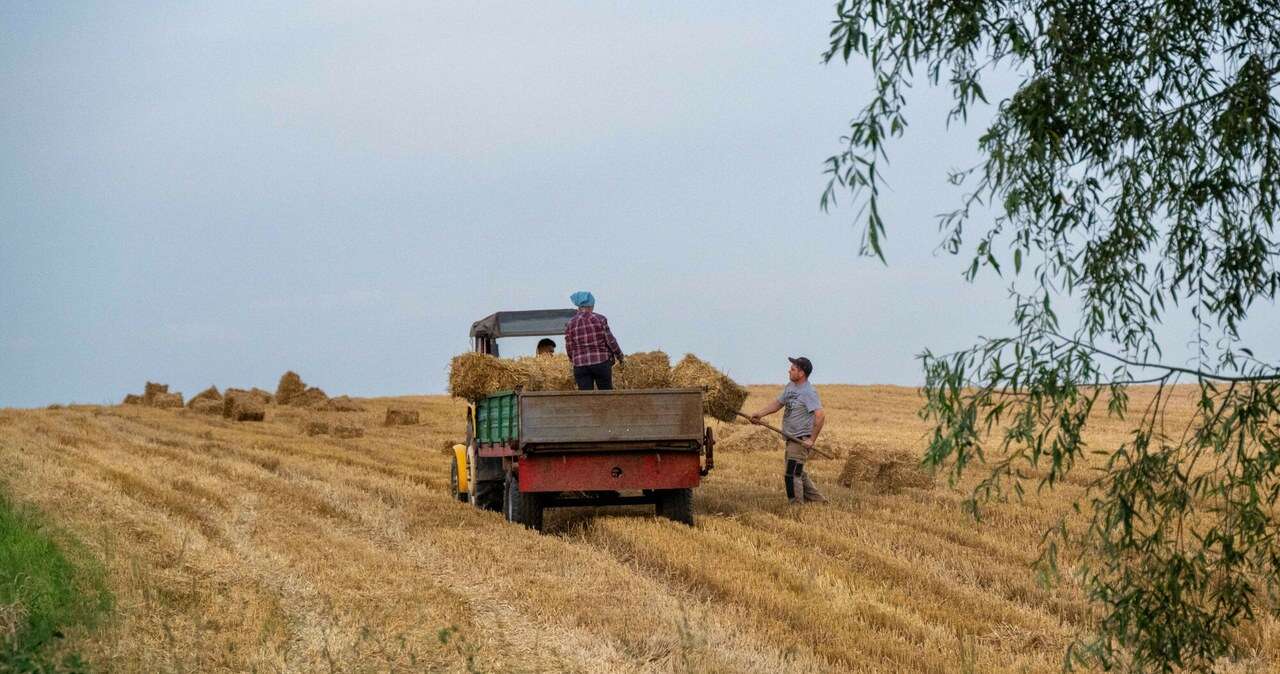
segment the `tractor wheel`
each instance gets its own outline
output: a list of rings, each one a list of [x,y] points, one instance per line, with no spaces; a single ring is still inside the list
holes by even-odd
[[[451,463],[450,487],[455,498],[464,503],[469,501],[469,494],[467,490],[461,490],[459,483],[459,473],[456,455]]]
[[[692,488],[661,490],[657,491],[656,515],[691,526],[694,522],[692,500]]]
[[[506,519],[511,522],[521,524],[535,530],[541,531],[543,526],[543,517],[544,511],[541,494],[533,493],[523,493],[519,491],[517,475],[513,472],[507,474],[506,485],[506,498],[505,509]]]

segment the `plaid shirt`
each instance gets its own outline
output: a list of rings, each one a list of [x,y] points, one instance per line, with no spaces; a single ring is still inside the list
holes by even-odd
[[[566,351],[574,366],[588,366],[608,361],[612,356],[623,354],[609,327],[605,316],[592,312],[580,311],[567,322],[565,330],[565,343]]]

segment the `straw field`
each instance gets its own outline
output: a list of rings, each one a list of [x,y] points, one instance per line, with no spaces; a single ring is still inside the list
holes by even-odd
[[[651,518],[647,508],[548,511],[546,534],[539,535],[458,502],[448,492],[448,442],[460,439],[465,403],[445,396],[360,399],[363,411],[336,413],[269,404],[262,423],[241,423],[198,412],[136,405],[0,411],[0,478],[14,499],[35,505],[102,559],[116,604],[110,619],[92,632],[73,630],[64,641],[102,672],[209,671],[934,672],[1057,672],[1068,640],[1088,629],[1090,609],[1070,580],[1046,590],[1029,571],[1042,532],[1082,492],[1083,472],[1051,494],[995,507],[977,524],[961,510],[962,494],[948,487],[885,489],[855,478],[848,489],[837,484],[844,460],[814,460],[808,468],[831,503],[790,509],[783,498],[781,444],[740,425],[710,422],[727,439],[714,470],[695,494],[696,527]],[[919,400],[911,388],[819,386],[829,417],[821,444],[840,454],[917,452],[925,427],[915,414]],[[1238,636],[1251,659],[1222,666],[1224,672],[1273,671],[1280,663],[1280,624],[1265,618]],[[306,432],[317,419],[362,428],[362,438]],[[1114,421],[1095,430],[1094,444],[1120,441],[1126,428]],[[384,425],[388,407],[420,414],[417,425]],[[746,409],[759,407],[780,389],[752,386]]]

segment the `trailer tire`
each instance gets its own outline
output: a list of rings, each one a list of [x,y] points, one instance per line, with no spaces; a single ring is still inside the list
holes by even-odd
[[[483,510],[498,512],[503,512],[503,483],[495,481],[483,481],[475,480],[473,484],[473,493],[471,497],[474,506]]]
[[[469,501],[469,491],[460,489],[458,464],[456,456],[451,463],[450,482],[450,487],[456,499],[461,502],[465,503]]]
[[[518,485],[518,477],[512,472],[507,474],[506,483],[506,496],[505,509],[506,519],[511,522],[521,524],[534,530],[541,531],[543,527],[544,506],[541,494],[520,492]]]
[[[694,524],[692,496],[692,488],[683,489],[657,490],[656,515],[691,526]]]

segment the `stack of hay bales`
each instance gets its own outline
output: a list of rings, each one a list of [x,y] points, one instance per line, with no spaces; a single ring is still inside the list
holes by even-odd
[[[474,352],[470,352],[454,357],[451,361],[449,380],[449,391],[452,396],[469,400],[475,400],[499,391],[515,389],[528,383],[528,373],[512,361],[500,359],[491,355]]]
[[[255,395],[251,392],[235,389],[228,389],[223,401],[223,416],[234,421],[263,421],[265,417],[265,406],[260,397]]]
[[[307,421],[304,430],[307,436],[327,435],[330,431],[330,424],[326,421],[318,419],[312,419]]]
[[[323,406],[327,403],[329,399],[326,393],[322,390],[316,387],[308,387],[302,392],[289,398],[288,404],[291,406],[309,408],[315,409]]]
[[[511,360],[474,352],[455,356],[450,363],[449,392],[454,397],[475,400],[500,391],[521,388],[527,391],[574,390],[572,367],[566,356],[527,357]],[[747,391],[711,365],[689,354],[673,369],[668,355],[660,350],[629,355],[622,364],[614,368],[615,386],[620,389],[659,389],[691,387],[705,389],[704,410],[706,414],[725,421],[731,421],[747,397]]]
[[[671,388],[673,375],[669,357],[664,351],[652,351],[632,354],[627,356],[622,363],[614,367],[613,374],[615,389],[664,389]]]
[[[298,374],[292,371],[287,371],[281,377],[279,381],[275,396],[275,403],[281,405],[289,405],[294,397],[304,392],[307,388]]]
[[[748,391],[722,372],[691,354],[687,354],[672,370],[672,383],[677,388],[704,388],[703,400],[704,413],[722,421],[733,421],[748,396]]]
[[[419,423],[419,411],[400,408],[389,408],[386,412],[384,426],[410,425],[415,425]]]
[[[873,451],[863,445],[856,444],[850,448],[845,464],[837,481],[841,486],[850,487],[856,484],[871,486],[875,491],[892,493],[904,488],[932,489],[935,483],[933,475],[922,465],[918,456],[903,450]]]
[[[344,395],[328,399],[324,406],[326,410],[336,412],[361,412],[365,409],[348,396]]]
[[[177,392],[173,393],[163,392],[155,395],[151,400],[150,405],[157,408],[181,408],[184,406],[182,394]]]
[[[127,394],[122,403],[128,405],[142,405],[160,408],[183,408],[183,398],[180,392],[169,393],[167,385],[149,381],[145,383],[144,392],[141,396],[134,394]]]
[[[223,409],[223,396],[214,385],[209,387],[192,398],[188,403],[188,408],[196,412],[206,414],[221,414]]]
[[[168,394],[168,385],[147,381],[145,385],[143,397],[144,404],[149,405],[153,405],[155,399],[159,394]]]

